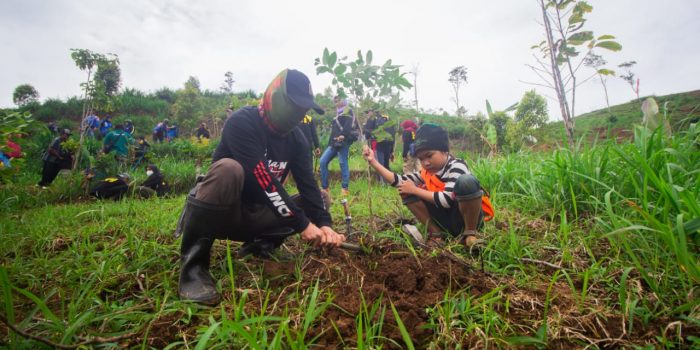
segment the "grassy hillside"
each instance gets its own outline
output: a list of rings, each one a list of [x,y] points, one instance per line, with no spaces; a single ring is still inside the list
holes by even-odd
[[[611,106],[610,111],[606,108],[580,115],[575,118],[575,133],[578,138],[585,136],[589,141],[597,137],[603,139],[608,137],[608,129],[612,136],[629,139],[632,134],[633,125],[642,123],[641,103],[647,97],[642,97],[641,100],[633,100],[627,103]],[[687,128],[691,120],[697,122],[700,117],[700,90],[660,96],[653,96],[659,106],[660,113],[666,112],[670,119],[672,127],[676,130],[681,130]],[[549,144],[565,140],[565,134],[562,120],[550,123],[539,130],[536,135],[541,141]],[[557,104],[550,104],[550,113],[559,109]]]
[[[21,349],[78,348],[187,349],[428,348],[432,349],[495,348],[605,349],[610,348],[700,348],[700,266],[698,262],[700,217],[698,173],[700,169],[699,129],[695,124],[669,138],[637,128],[634,142],[602,142],[574,153],[564,148],[549,152],[523,152],[468,161],[471,169],[492,196],[497,211],[495,220],[487,223],[481,235],[486,241],[481,258],[473,256],[453,240],[440,247],[422,248],[405,239],[399,227],[412,219],[394,189],[374,183],[369,194],[366,166],[354,149],[350,164],[354,175],[350,185],[353,234],[350,241],[367,245],[366,254],[312,249],[296,237],[288,239],[282,249],[283,261],[234,258],[241,243],[217,241],[212,252],[212,270],[224,299],[219,306],[210,309],[177,299],[180,241],[171,236],[185,197],[143,200],[129,197],[119,202],[64,198],[67,190],[79,191],[76,181],[62,177],[48,190],[35,189],[29,182],[3,186],[0,194],[0,285],[0,347]],[[194,178],[194,160],[189,152],[180,151],[182,155],[163,166],[165,173]],[[345,231],[336,167],[331,183],[334,202],[330,209],[340,233]]]

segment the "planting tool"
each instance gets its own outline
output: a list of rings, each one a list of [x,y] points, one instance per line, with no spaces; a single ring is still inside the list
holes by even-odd
[[[349,238],[352,234],[352,224],[351,226],[352,217],[350,213],[349,207],[347,199],[343,199],[342,198],[341,203],[343,206],[345,215],[346,231],[346,238]]]
[[[433,249],[425,243],[421,234],[417,228],[414,225],[406,224],[402,226],[402,231],[407,234],[407,235],[413,244],[423,249],[428,250]],[[440,246],[436,246],[435,249],[437,249],[439,255],[446,257],[454,262],[464,266],[470,269],[472,269],[471,265],[462,259],[456,256],[444,248]]]
[[[255,251],[259,250],[258,246],[268,250],[274,249],[282,243],[286,238],[295,234],[292,230],[281,230],[277,231],[267,232],[260,235],[252,242],[247,244],[248,248],[245,249],[244,253]],[[361,245],[344,242],[340,244],[340,248],[352,252],[363,253],[369,249]],[[276,246],[273,248],[272,245]]]

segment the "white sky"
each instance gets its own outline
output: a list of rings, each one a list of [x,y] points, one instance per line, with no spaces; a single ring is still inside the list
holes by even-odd
[[[65,98],[80,94],[79,84],[86,78],[70,58],[70,48],[86,48],[97,52],[118,54],[121,62],[123,86],[149,91],[163,87],[180,88],[190,75],[198,77],[204,88],[215,90],[222,84],[226,70],[234,73],[236,91],[252,89],[260,93],[276,73],[286,67],[299,69],[310,76],[315,92],[320,92],[331,82],[327,76],[316,76],[313,62],[326,47],[353,58],[357,49],[373,49],[375,63],[382,63],[389,58],[407,68],[419,63],[418,89],[421,108],[455,110],[447,74],[451,68],[462,64],[468,68],[469,82],[460,93],[461,103],[472,113],[485,110],[485,100],[489,99],[495,109],[502,109],[519,100],[525,91],[534,88],[546,96],[555,96],[551,90],[526,84],[521,81],[541,82],[526,65],[535,63],[531,46],[544,38],[536,0],[373,1],[359,0],[343,2],[315,0],[308,1],[142,0],[109,1],[35,0],[1,0],[0,8],[0,107],[11,107],[13,88],[26,82],[36,87],[42,98]],[[611,67],[629,59],[639,63],[633,70],[641,80],[641,95],[666,94],[697,89],[700,76],[700,0],[589,0],[594,9],[585,27],[597,35],[613,34],[624,47],[620,53],[602,52]],[[605,103],[600,83],[591,82],[580,89],[577,99],[577,114],[603,107]],[[633,92],[623,80],[609,79],[611,104],[625,102],[633,98]],[[558,104],[549,99],[551,119],[559,119]],[[412,100],[413,90],[404,95]]]

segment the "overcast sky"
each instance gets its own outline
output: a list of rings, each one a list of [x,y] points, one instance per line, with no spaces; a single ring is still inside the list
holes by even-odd
[[[198,77],[204,88],[215,90],[222,84],[226,70],[234,72],[234,91],[250,89],[261,92],[274,75],[286,67],[299,69],[311,77],[315,92],[321,92],[330,82],[330,78],[316,75],[313,63],[325,47],[353,57],[358,49],[373,49],[375,64],[390,58],[407,69],[418,64],[418,97],[421,108],[455,110],[447,74],[451,68],[462,64],[468,68],[469,83],[461,90],[460,99],[470,114],[485,110],[485,100],[489,99],[495,109],[502,109],[519,100],[525,91],[534,88],[541,94],[552,97],[554,91],[523,83],[527,81],[542,83],[525,64],[536,64],[531,46],[544,39],[537,0],[380,1],[357,0],[344,2],[316,0],[311,1],[137,0],[114,1],[28,0],[1,0],[0,9],[0,107],[12,107],[12,91],[19,84],[28,83],[37,88],[42,98],[65,98],[80,94],[79,84],[86,78],[70,58],[70,48],[81,48],[120,55],[123,86],[151,92],[161,87],[180,88],[190,75]],[[624,47],[620,53],[602,52],[612,68],[624,61],[635,59],[638,63],[633,70],[641,80],[641,95],[666,94],[698,89],[700,74],[700,0],[589,0],[594,8],[585,26],[597,35],[613,33]],[[603,91],[599,83],[592,81],[579,89],[576,114],[600,108],[605,105]],[[622,79],[609,79],[611,104],[626,102],[635,95]],[[549,99],[551,119],[559,119],[558,104]],[[412,100],[412,90],[404,96]]]

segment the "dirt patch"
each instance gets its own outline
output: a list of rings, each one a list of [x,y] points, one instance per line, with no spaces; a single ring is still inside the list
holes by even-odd
[[[329,286],[334,296],[333,305],[327,309],[321,321],[316,326],[312,334],[323,334],[317,341],[319,345],[327,347],[338,347],[355,346],[357,337],[356,317],[365,308],[371,309],[376,300],[381,300],[386,309],[382,335],[403,345],[401,334],[390,307],[393,303],[415,344],[424,344],[433,336],[433,332],[425,327],[429,320],[426,309],[431,308],[444,298],[445,292],[467,289],[474,295],[480,295],[495,287],[483,274],[455,263],[445,257],[423,254],[416,256],[405,250],[384,246],[383,251],[367,256],[354,255],[342,252],[335,252],[323,257],[315,258],[303,268],[304,281],[314,280],[318,277]]]
[[[404,343],[390,304],[394,305],[414,344],[420,349],[427,346],[441,336],[438,329],[428,326],[436,323],[428,312],[443,301],[446,294],[459,292],[478,297],[498,289],[495,295],[502,300],[490,306],[511,328],[508,333],[500,336],[517,335],[533,335],[542,324],[547,323],[549,345],[553,348],[576,348],[583,344],[597,344],[604,347],[630,346],[653,340],[658,331],[641,326],[637,320],[632,333],[627,330],[630,321],[621,316],[619,312],[607,306],[605,291],[592,289],[584,302],[579,301],[580,290],[572,291],[568,283],[562,279],[550,286],[551,276],[545,275],[530,281],[525,285],[510,276],[485,273],[477,270],[478,263],[474,261],[474,270],[433,252],[421,251],[414,255],[401,245],[392,241],[370,242],[375,248],[370,255],[360,255],[339,250],[328,252],[310,252],[302,262],[263,262],[258,260],[248,261],[250,276],[239,276],[238,286],[242,287],[253,278],[261,278],[268,281],[272,294],[269,299],[280,302],[269,314],[278,314],[286,308],[293,309],[298,306],[299,298],[290,297],[294,290],[308,290],[319,280],[321,288],[333,297],[331,304],[316,321],[308,333],[309,340],[315,336],[314,343],[321,348],[344,348],[357,346],[357,329],[358,315],[369,309],[378,301],[386,308],[381,335],[385,348],[396,348]],[[466,347],[477,347],[484,342],[477,333],[464,335],[459,342]],[[252,301],[247,307],[257,310],[260,302]],[[290,249],[294,251],[305,247],[293,245]],[[372,316],[375,324],[378,319],[377,313]]]

